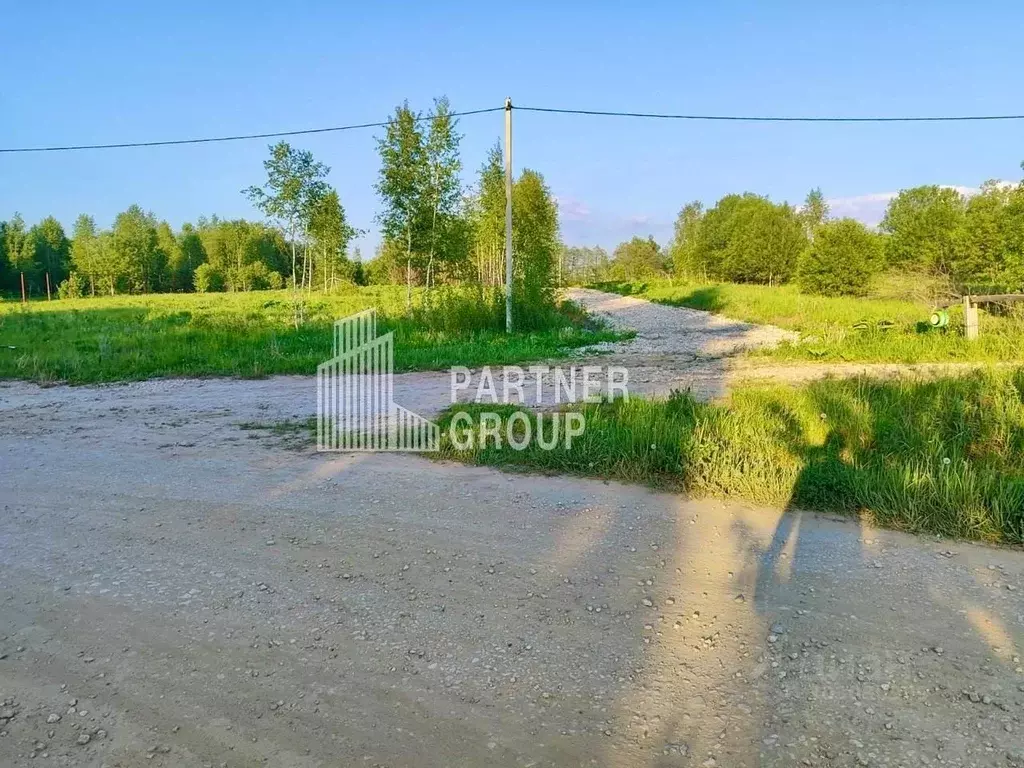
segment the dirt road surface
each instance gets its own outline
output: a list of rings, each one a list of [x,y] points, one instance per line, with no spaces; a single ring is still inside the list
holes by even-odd
[[[821,766],[1024,766],[1024,557],[1022,553],[865,529],[854,522],[685,498],[597,481],[512,475],[398,455],[326,455],[283,448],[276,437],[237,424],[307,414],[314,393],[304,378],[262,381],[152,382],[121,387],[40,389],[26,384],[0,383],[0,766]]]
[[[607,321],[612,327],[637,332],[633,340],[600,345],[602,365],[623,365],[630,371],[630,391],[650,397],[666,397],[674,390],[689,391],[697,398],[711,400],[723,397],[737,384],[753,381],[800,384],[828,377],[919,378],[959,375],[992,365],[988,363],[929,363],[907,364],[883,363],[779,363],[768,358],[744,357],[742,352],[799,340],[797,333],[772,326],[750,324],[701,311],[657,304],[638,298],[579,288],[567,290],[566,296]]]
[[[167,380],[88,389],[0,383],[0,765],[105,766],[917,766],[1024,766],[1024,556],[1019,552],[905,536],[810,514],[704,502],[596,481],[512,475],[398,455],[323,455],[254,426],[306,418],[315,411],[315,385],[309,376],[257,380]],[[597,364],[628,366],[631,391],[657,395],[679,387],[713,398],[750,368],[733,356],[747,346],[778,343],[787,333],[594,291],[572,297],[638,334],[634,341],[606,346]],[[447,372],[396,376],[395,399],[418,413],[433,415],[450,402]],[[821,375],[813,366],[779,366],[752,374],[785,380]]]

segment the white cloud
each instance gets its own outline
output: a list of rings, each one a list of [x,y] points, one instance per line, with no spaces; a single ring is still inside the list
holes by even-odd
[[[586,204],[573,198],[556,196],[555,200],[558,207],[560,217],[564,220],[581,222],[589,220],[591,216],[591,210]]]
[[[877,226],[882,220],[889,202],[899,194],[898,192],[879,192],[847,197],[829,198],[827,202],[830,208],[831,216],[835,218],[850,217],[861,221],[870,226]],[[966,197],[970,197],[977,194],[981,191],[979,187],[970,187],[959,185],[939,185],[947,188],[955,190]],[[996,182],[1002,187],[1015,186],[1015,182],[1001,181]]]
[[[600,245],[610,249],[619,243],[636,235],[642,236],[653,235],[656,239],[665,240],[671,233],[671,225],[661,221],[657,217],[644,213],[632,213],[624,214],[595,209],[583,201],[567,196],[554,196],[558,208],[563,240],[569,245]]]
[[[868,225],[875,226],[881,222],[888,204],[899,193],[893,192],[881,192],[841,198],[831,198],[827,200],[830,210],[830,215],[835,218],[842,218],[847,217],[857,219]]]

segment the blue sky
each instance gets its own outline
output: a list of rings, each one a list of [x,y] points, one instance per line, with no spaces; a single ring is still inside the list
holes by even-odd
[[[499,106],[506,95],[521,105],[663,112],[800,115],[1024,113],[1024,81],[1019,77],[1024,5],[1009,2],[803,3],[723,2],[449,3],[262,3],[13,3],[7,5],[0,57],[0,147],[163,139],[308,128],[384,119],[403,98],[426,110],[434,96],[447,94],[457,110]],[[820,185],[838,212],[877,222],[888,194],[923,182],[975,187],[988,178],[1019,180],[1024,150],[1024,123],[847,125],[681,123],[520,113],[515,117],[515,163],[541,171],[560,202],[565,241],[609,246],[636,233],[667,240],[676,211],[690,198],[712,203],[727,192],[750,190],[797,203],[811,187]],[[89,212],[104,226],[134,201],[177,226],[202,214],[256,216],[239,191],[261,180],[266,141],[75,153],[0,155],[0,219],[19,211],[30,222],[52,213],[69,227],[78,213]],[[371,231],[361,242],[365,253],[376,241],[374,180],[378,169],[372,130],[293,139],[327,164],[353,224]],[[466,182],[503,131],[500,112],[462,120]]]

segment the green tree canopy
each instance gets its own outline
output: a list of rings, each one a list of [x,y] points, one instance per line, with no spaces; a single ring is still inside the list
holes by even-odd
[[[116,216],[113,228],[113,244],[116,265],[126,281],[128,290],[133,293],[146,293],[161,290],[164,286],[166,274],[166,256],[158,247],[157,222],[152,213],[146,213],[137,205],[133,204],[125,211]]]
[[[414,268],[426,268],[422,255],[428,251],[429,223],[427,196],[429,173],[425,140],[419,125],[420,116],[412,112],[407,101],[396,108],[394,116],[388,121],[384,137],[378,140],[378,151],[381,163],[378,180],[375,187],[384,208],[377,216],[383,239],[402,243],[405,251],[407,288],[407,304],[411,307],[412,272]]]
[[[815,229],[815,237],[801,257],[798,272],[798,282],[802,290],[825,295],[867,295],[871,279],[883,266],[882,244],[879,235],[867,229],[861,222],[848,218],[819,223]]]
[[[432,284],[436,260],[449,270],[467,259],[468,250],[461,213],[462,191],[460,176],[462,164],[459,150],[462,136],[457,132],[457,120],[453,117],[451,105],[445,96],[434,101],[434,108],[424,146],[426,178],[423,185],[425,198],[424,203],[429,209],[429,232],[426,271],[426,284],[429,291]]]
[[[775,204],[766,198],[747,193],[741,195],[727,195],[705,214],[700,226],[693,260],[695,267],[702,269],[711,277],[737,282],[772,283],[786,282],[792,278],[799,257],[808,243],[802,225],[793,209],[785,204]]]
[[[948,275],[955,270],[959,233],[964,223],[966,204],[964,196],[956,190],[935,185],[927,185],[901,191],[889,204],[880,228],[889,235],[886,246],[886,254],[889,264],[922,268],[939,274]]]
[[[99,239],[94,219],[90,215],[82,214],[75,221],[70,248],[70,257],[72,269],[88,283],[90,293],[95,296],[97,287],[100,282],[102,274]]]
[[[504,283],[505,218],[506,195],[502,151],[500,145],[495,144],[489,150],[478,172],[478,178],[475,194],[470,203],[470,216],[472,221],[474,260],[479,282],[483,285],[496,286]]]
[[[324,180],[330,170],[326,165],[315,160],[311,152],[292,148],[287,142],[282,141],[270,147],[271,157],[263,163],[268,178],[262,187],[252,186],[242,191],[253,204],[287,233],[291,246],[291,275],[293,288],[297,281],[297,239],[307,230],[315,203],[327,193],[328,187]]]
[[[557,210],[557,206],[541,174],[526,168],[515,183],[513,193],[513,320],[516,329],[531,328],[543,323],[554,305],[555,288],[554,283],[556,264],[561,248]]]
[[[649,278],[663,273],[666,265],[661,249],[653,237],[643,238],[636,236],[630,240],[619,244],[613,252],[611,270],[614,278],[627,280]]]
[[[703,273],[705,265],[698,262],[699,230],[704,216],[703,203],[695,200],[685,205],[678,215],[674,225],[673,239],[668,248],[669,257],[675,273],[680,276],[697,276]]]
[[[26,248],[27,234],[24,220],[17,211],[4,227],[4,248],[7,264],[8,282],[7,286],[9,290],[20,291],[20,276],[23,271],[34,271],[34,244],[30,245],[28,251]],[[25,263],[25,256],[29,255],[29,264]]]
[[[807,195],[804,203],[799,212],[799,217],[804,227],[805,233],[809,239],[813,237],[815,230],[828,219],[830,208],[820,188],[813,188]]]
[[[610,266],[610,257],[603,247],[569,246],[564,248],[562,256],[563,268],[563,284],[583,284],[607,279]]]
[[[322,285],[325,291],[336,280],[352,281],[355,275],[355,267],[347,258],[348,245],[357,232],[348,223],[345,212],[336,190],[332,189],[317,201],[311,213],[310,225],[315,270],[315,284]]]

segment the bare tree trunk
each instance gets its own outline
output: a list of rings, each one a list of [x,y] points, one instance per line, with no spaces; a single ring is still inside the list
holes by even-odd
[[[290,229],[291,250],[292,258],[292,287],[294,291],[296,288],[296,273],[297,267],[296,256],[295,229],[294,222],[290,222]]]
[[[300,282],[300,289],[304,291],[306,290],[306,286],[308,262],[308,247],[304,240],[302,252],[302,270]]]
[[[411,312],[412,304],[411,289],[412,285],[411,274],[411,227],[407,227],[407,267],[406,271],[407,283],[407,312]]]
[[[407,312],[411,312],[412,301],[411,296],[411,259],[407,259],[407,267],[406,271],[407,283]]]
[[[432,271],[432,265],[433,255],[432,252],[428,259],[428,263],[426,273],[426,303],[429,305],[432,299],[431,289]]]
[[[426,294],[428,306],[430,304],[432,283],[432,263],[434,255],[436,228],[436,222],[439,202],[436,195],[432,213],[432,222],[430,246],[426,276]]]

